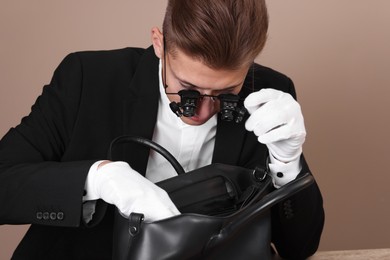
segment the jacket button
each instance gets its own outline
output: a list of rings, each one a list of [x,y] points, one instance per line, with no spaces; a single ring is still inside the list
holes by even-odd
[[[59,220],[63,220],[64,218],[64,213],[62,212],[58,212],[57,215],[57,219]]]
[[[57,218],[57,214],[55,212],[51,212],[50,215],[50,219],[52,220],[56,220]]]
[[[284,208],[284,212],[286,219],[292,219],[294,217],[294,213],[292,208],[292,204],[291,200],[288,200],[283,203]]]
[[[49,212],[44,212],[43,214],[43,218],[44,220],[48,220],[49,218]]]
[[[287,219],[291,219],[295,216],[294,215],[291,209],[290,210],[286,210],[285,213],[286,220]]]
[[[37,212],[36,214],[36,218],[40,220],[43,218],[43,213],[41,212]]]
[[[292,205],[292,201],[289,199],[287,200],[283,203],[284,207],[291,207]]]

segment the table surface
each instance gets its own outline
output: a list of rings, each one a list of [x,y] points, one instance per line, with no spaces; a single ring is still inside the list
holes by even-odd
[[[307,260],[390,260],[390,248],[387,249],[373,249],[355,250],[351,250],[329,251],[319,251],[314,255]],[[282,259],[276,256],[273,260],[280,260]]]
[[[325,251],[321,252],[321,251],[318,252],[313,256],[308,259],[313,260],[331,260],[335,259],[350,260],[381,260],[390,259],[390,248],[385,248],[387,249],[372,249],[356,250],[334,251]]]

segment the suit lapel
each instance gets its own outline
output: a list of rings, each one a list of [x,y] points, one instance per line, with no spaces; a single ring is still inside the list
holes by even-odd
[[[218,122],[217,129],[215,145],[212,162],[215,163],[223,163],[233,165],[239,165],[239,161],[243,147],[245,139],[248,133],[245,128],[244,125],[249,115],[246,115],[241,123],[227,122],[222,120],[218,117]],[[239,95],[243,98],[247,97],[253,91],[253,87],[243,87]],[[244,86],[252,86],[253,79],[251,73],[248,73],[245,79]]]
[[[158,65],[159,59],[154,55],[153,48],[149,47],[139,62],[137,69],[127,91],[124,104],[124,134],[143,137],[152,140],[154,128],[156,123],[158,106],[159,92]],[[213,154],[212,162],[224,163],[233,165],[237,165],[239,160],[246,133],[244,126],[245,119],[242,123],[225,122],[218,119],[215,147]],[[123,148],[125,161],[126,159],[134,169],[143,174],[145,174],[149,152],[149,149],[136,144],[129,144]]]
[[[147,139],[151,140],[153,136],[153,133],[157,118],[158,103],[159,95],[158,64],[158,59],[154,54],[153,49],[149,47],[139,62],[137,69],[134,75],[127,92],[124,103],[124,134],[147,138]],[[133,143],[127,144],[123,147],[124,156],[125,160],[129,162],[132,168],[138,171],[139,173],[144,174],[146,170],[147,161],[149,153],[149,149],[143,146]]]
[[[233,165],[238,165],[239,160],[246,132],[245,128],[243,126],[243,122],[238,124],[233,122],[229,122],[223,121],[218,118],[217,132],[216,135],[215,145],[212,162],[215,163],[223,163]]]

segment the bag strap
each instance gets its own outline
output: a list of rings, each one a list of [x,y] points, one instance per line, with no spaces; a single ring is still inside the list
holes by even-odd
[[[129,135],[124,135],[116,138],[112,140],[109,146],[108,153],[108,159],[112,161],[112,152],[115,145],[121,144],[129,142],[134,142],[142,145],[152,149],[161,154],[164,158],[168,160],[178,174],[186,173],[181,165],[172,154],[160,145],[152,141],[142,137],[140,137]]]
[[[266,195],[263,198],[251,205],[242,209],[239,214],[228,222],[221,228],[219,233],[212,236],[205,247],[205,251],[209,250],[222,243],[230,236],[237,231],[248,222],[263,213],[276,204],[313,184],[314,180],[313,176],[309,173],[305,173],[293,181]],[[127,135],[116,137],[110,144],[107,157],[112,160],[112,150],[115,145],[128,142],[134,142],[148,147],[153,149],[159,153],[169,161],[178,174],[186,173],[177,160],[164,148],[158,144],[142,137]],[[136,228],[131,232],[134,237],[138,234],[139,226],[143,220],[143,214],[132,214],[133,215],[129,220],[131,227]]]
[[[228,238],[237,231],[248,222],[266,211],[276,204],[284,200],[298,192],[308,187],[314,183],[314,177],[309,173],[305,173],[304,175],[285,185],[278,189],[273,191],[265,196],[259,201],[241,211],[238,217],[228,222],[225,226],[221,228],[219,233],[211,237],[205,248],[205,251],[209,250],[224,242]]]

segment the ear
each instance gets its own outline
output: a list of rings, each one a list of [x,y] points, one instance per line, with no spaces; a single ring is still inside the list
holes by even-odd
[[[153,46],[155,53],[156,56],[161,59],[164,53],[164,46],[163,35],[160,30],[156,27],[153,27],[151,31],[151,38]]]

